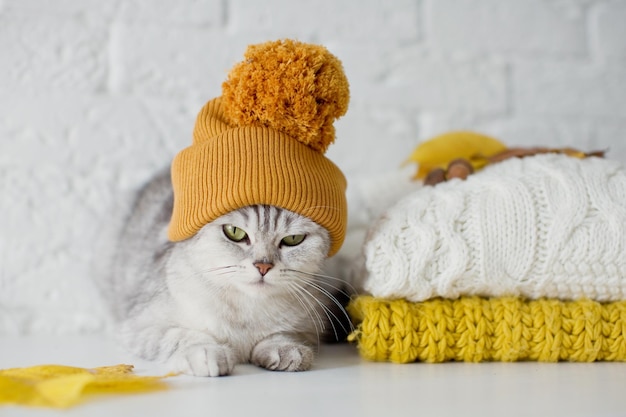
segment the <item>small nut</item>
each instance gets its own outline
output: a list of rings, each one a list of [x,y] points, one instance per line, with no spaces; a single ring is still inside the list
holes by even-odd
[[[424,180],[424,185],[429,186],[433,186],[446,180],[446,174],[444,169],[440,168],[436,168],[429,172],[426,176]]]
[[[449,163],[446,175],[446,179],[459,178],[464,180],[471,174],[473,173],[473,168],[467,160],[463,159],[455,159]]]

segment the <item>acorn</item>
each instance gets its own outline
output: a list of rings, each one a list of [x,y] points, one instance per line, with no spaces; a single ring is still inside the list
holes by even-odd
[[[433,186],[446,181],[446,173],[444,169],[440,168],[436,168],[428,172],[424,180],[423,184],[427,186]]]
[[[459,158],[454,160],[450,162],[447,168],[446,175],[446,179],[459,178],[464,180],[470,175],[474,172],[473,168],[469,161],[463,158]]]

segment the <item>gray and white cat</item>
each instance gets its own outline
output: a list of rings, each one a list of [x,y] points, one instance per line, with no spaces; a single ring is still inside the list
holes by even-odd
[[[166,233],[172,210],[173,194],[168,170],[154,178],[140,193],[121,234],[109,294],[120,329],[121,341],[134,353],[146,359],[166,363],[172,371],[202,376],[216,376],[229,374],[237,363],[251,363],[271,370],[298,371],[309,369],[321,338],[330,333],[338,339],[349,330],[349,320],[342,306],[343,283],[335,278],[320,274],[330,243],[328,232],[310,219],[278,207],[259,205],[246,207],[226,214],[206,225],[192,238],[176,243],[169,242]]]

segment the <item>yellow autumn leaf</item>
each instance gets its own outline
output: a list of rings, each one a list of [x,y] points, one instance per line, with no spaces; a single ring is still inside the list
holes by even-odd
[[[481,168],[488,163],[488,158],[503,151],[507,148],[502,142],[489,136],[468,131],[455,131],[440,135],[419,144],[408,158],[406,163],[414,162],[418,164],[418,170],[414,178],[418,179],[422,179],[431,171],[437,168],[441,168],[445,169],[450,162],[455,159],[460,158],[466,159],[472,166],[476,170]]]
[[[84,398],[96,394],[120,394],[144,392],[165,389],[166,385],[160,380],[165,377],[155,376],[137,376],[132,373],[133,365],[119,365],[89,369],[58,365],[41,365],[31,367],[0,370],[0,406],[7,404],[61,408],[65,408],[78,403]]]

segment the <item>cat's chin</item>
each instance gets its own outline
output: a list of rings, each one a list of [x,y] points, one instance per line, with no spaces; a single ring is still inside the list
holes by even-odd
[[[245,293],[249,294],[253,296],[262,296],[273,295],[279,293],[283,293],[285,290],[282,286],[267,280],[256,279],[243,283],[239,283],[238,287]]]
[[[268,283],[265,281],[257,280],[259,281],[254,281],[247,284],[246,285],[247,288],[262,290],[264,291],[269,289],[270,290],[273,285]]]

